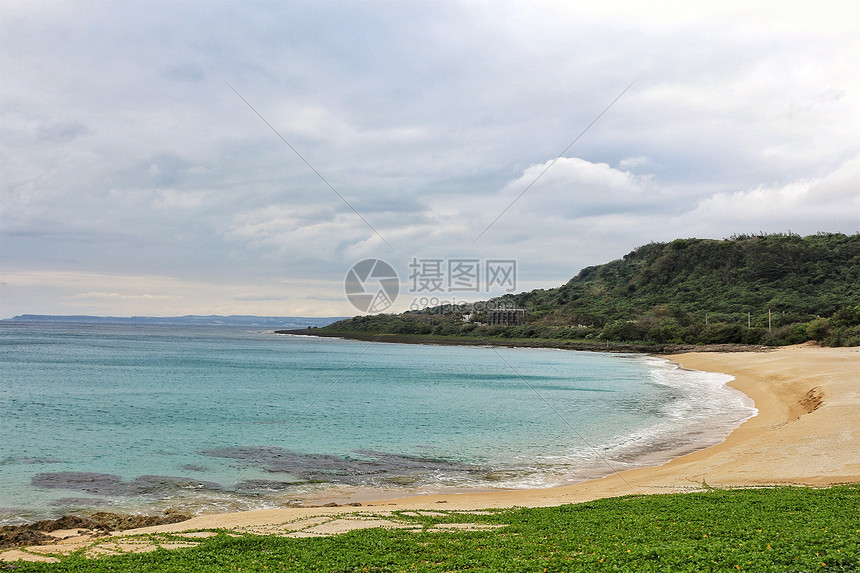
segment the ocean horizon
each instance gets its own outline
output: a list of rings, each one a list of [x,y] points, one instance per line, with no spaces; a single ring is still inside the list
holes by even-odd
[[[178,324],[23,321],[0,321],[0,406],[5,414],[0,430],[0,525],[90,511],[159,513],[169,509],[193,514],[285,506],[324,499],[507,488],[538,488],[569,484],[652,463],[720,442],[733,429],[756,412],[750,399],[727,385],[730,375],[683,370],[663,359],[648,356],[546,349],[391,344],[275,334],[269,328]]]

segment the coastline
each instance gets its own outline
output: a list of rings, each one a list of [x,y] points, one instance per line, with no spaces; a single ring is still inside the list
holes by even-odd
[[[292,523],[309,518],[367,512],[377,515],[396,510],[439,510],[471,511],[494,508],[553,506],[615,496],[696,491],[712,487],[755,487],[783,484],[817,486],[860,481],[860,348],[823,348],[807,345],[780,348],[767,352],[692,352],[664,357],[687,369],[726,373],[736,377],[729,385],[751,397],[759,412],[735,429],[722,443],[675,458],[661,465],[627,470],[598,479],[555,488],[423,495],[368,501],[360,507],[294,507],[198,516],[180,523],[125,531],[123,535],[154,532],[178,532],[199,529],[220,528],[246,530],[250,528]],[[342,531],[352,529],[359,521],[342,520]],[[331,523],[330,534],[340,531]],[[14,555],[6,552],[0,559],[10,558]]]
[[[736,378],[728,384],[753,399],[759,412],[732,432],[722,443],[675,458],[659,466],[631,469],[598,479],[555,488],[409,496],[366,503],[363,507],[384,507],[388,509],[431,509],[443,501],[447,510],[472,510],[515,506],[532,507],[564,504],[620,495],[678,492],[702,489],[704,481],[709,487],[733,487],[790,484],[815,486],[860,481],[860,397],[860,348],[822,348],[808,345],[781,348],[770,352],[690,353],[666,357],[684,368],[730,374]],[[255,515],[303,514],[307,512],[330,513],[337,508],[287,508],[197,517],[172,527],[229,527]]]
[[[274,330],[272,334],[293,336],[331,338],[371,342],[447,346],[469,346],[523,348],[545,348],[597,352],[666,355],[693,352],[735,352],[766,351],[771,347],[741,344],[713,344],[701,345],[658,343],[632,343],[601,341],[575,341],[559,339],[524,338],[505,338],[408,334],[368,333],[357,331],[334,331],[323,328],[309,329]]]

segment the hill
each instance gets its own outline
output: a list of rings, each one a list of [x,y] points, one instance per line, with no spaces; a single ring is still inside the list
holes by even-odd
[[[530,338],[680,344],[719,344],[728,343],[782,345],[814,340],[831,345],[860,345],[860,235],[820,234],[803,237],[792,234],[737,235],[725,240],[684,239],[641,246],[620,259],[601,265],[585,268],[563,286],[504,296],[484,303],[454,308],[434,308],[400,314],[357,317],[335,323],[321,330],[343,333],[356,332],[479,337]],[[479,310],[490,306],[527,309],[525,324],[513,326],[487,326],[489,312]],[[461,319],[473,310],[470,323]]]

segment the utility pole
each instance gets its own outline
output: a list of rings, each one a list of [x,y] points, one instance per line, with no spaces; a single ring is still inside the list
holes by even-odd
[[[771,309],[768,309],[768,331],[771,331]]]
[[[751,327],[751,314],[752,313],[748,312],[748,329],[752,328]]]

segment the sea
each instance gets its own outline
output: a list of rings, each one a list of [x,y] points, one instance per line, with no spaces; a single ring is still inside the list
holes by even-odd
[[[1,321],[0,326],[0,525],[96,511],[155,514],[170,510],[198,514],[447,492],[548,487],[574,483],[661,461],[718,443],[756,411],[750,399],[728,386],[727,374],[683,370],[666,360],[650,356],[547,349],[397,344],[278,334],[269,329],[248,326]]]

